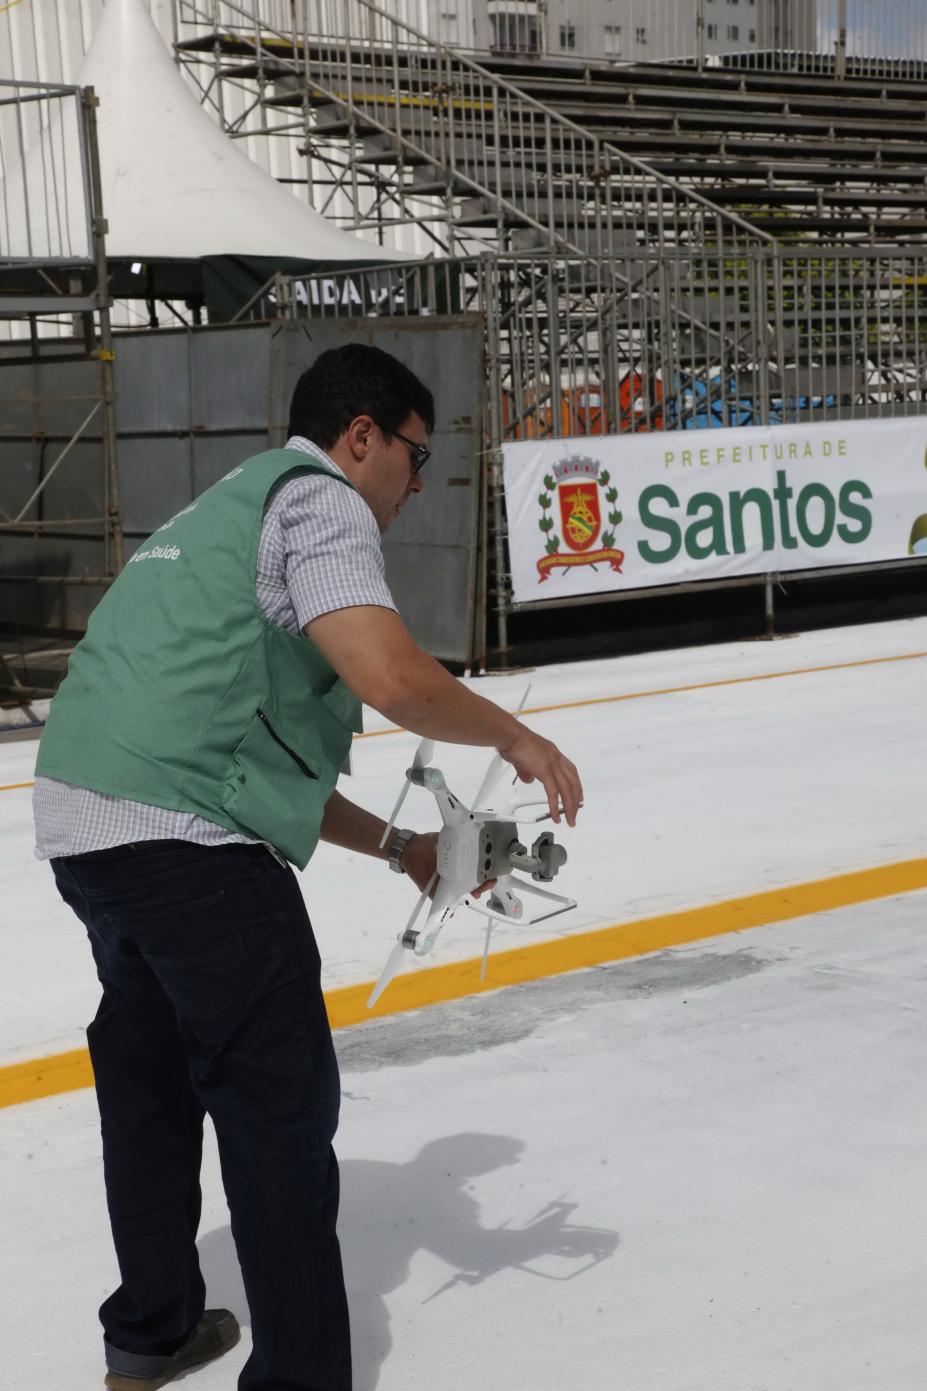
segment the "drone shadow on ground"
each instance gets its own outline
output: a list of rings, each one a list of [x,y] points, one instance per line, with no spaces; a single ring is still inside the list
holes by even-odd
[[[615,1254],[620,1237],[614,1231],[575,1225],[568,1220],[576,1205],[553,1197],[525,1226],[488,1229],[481,1224],[479,1204],[467,1190],[469,1180],[520,1161],[525,1146],[514,1137],[486,1134],[455,1134],[428,1143],[408,1164],[349,1159],[341,1165],[342,1195],[341,1242],[351,1309],[354,1358],[354,1391],[375,1391],[392,1343],[387,1297],[407,1282],[413,1257],[421,1249],[437,1255],[451,1269],[448,1279],[428,1296],[425,1302],[448,1295],[455,1286],[485,1283],[502,1270],[519,1269],[548,1280],[573,1279]],[[229,1227],[206,1234],[200,1241],[201,1262],[211,1305],[230,1307],[245,1325],[250,1322]]]

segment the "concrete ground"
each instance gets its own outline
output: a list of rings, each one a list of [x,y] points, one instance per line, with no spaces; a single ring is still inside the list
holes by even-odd
[[[421,1388],[564,1391],[923,1391],[927,1352],[920,1322],[927,1292],[927,1143],[924,892],[855,904],[337,1031],[345,1097],[339,1149],[343,1175],[343,1246],[353,1313],[357,1391]],[[921,785],[926,764],[927,620],[914,620],[767,644],[744,644],[540,671],[528,705],[569,705],[528,718],[574,753],[587,782],[587,805],[561,883],[580,900],[576,913],[527,933],[528,941],[925,855],[927,817]],[[0,1384],[8,1391],[83,1391],[103,1380],[95,1309],[115,1280],[105,1217],[93,1094],[82,1090],[0,1110],[0,1161],[5,1260],[0,1264]],[[0,746],[0,894],[0,967],[4,982],[0,1064],[77,1046],[96,993],[86,948],[30,854],[28,790],[34,746]],[[407,885],[327,850],[304,878],[332,985],[372,979],[408,906]],[[212,1144],[207,1147],[200,1248],[212,1302],[233,1308],[246,1327],[242,1346],[195,1377],[200,1391],[230,1391],[247,1352],[247,1316]],[[361,743],[356,794],[384,813],[415,741],[398,734]],[[477,954],[481,929],[462,915],[440,946],[440,961]],[[513,705],[524,679],[509,677],[479,687]],[[453,750],[441,765],[465,797],[466,757]],[[426,802],[407,821],[432,824]]]

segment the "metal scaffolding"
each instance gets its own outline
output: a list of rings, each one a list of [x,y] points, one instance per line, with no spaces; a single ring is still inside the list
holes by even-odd
[[[180,40],[178,55],[222,118],[224,87],[251,91],[251,103],[226,127],[234,137],[255,132],[247,118],[260,114],[262,134],[298,139],[307,163],[306,181],[318,211],[336,215],[356,231],[411,225],[430,228],[440,250],[457,256],[488,248],[503,251],[541,247],[597,256],[640,241],[737,246],[772,239],[739,216],[596,135],[458,49],[443,44],[369,0],[312,0],[294,7],[286,28],[271,29],[250,6],[225,0],[221,15],[238,19],[234,31]],[[184,0],[178,20],[190,22],[191,6]]]
[[[105,232],[96,129],[96,100],[92,89],[5,81],[0,89],[0,313],[8,334],[0,349],[0,584],[22,588],[23,600],[15,610],[20,631],[46,625],[56,603],[61,627],[70,626],[60,592],[67,586],[107,587],[123,565],[123,539],[117,473],[113,343],[109,315]],[[75,457],[97,453],[97,486],[89,492],[73,478]],[[92,560],[75,568],[71,549],[68,570],[60,566],[61,542],[80,539]],[[51,394],[38,387],[38,365],[54,363],[60,388]],[[38,592],[38,614],[30,601]]]
[[[802,48],[736,53],[717,63],[574,63],[569,54],[473,53],[462,42],[436,37],[429,11],[396,14],[390,0],[303,0],[285,9],[265,0],[176,0],[177,57],[231,137],[252,142],[259,135],[318,210],[346,227],[406,248],[403,229],[417,228],[443,255],[544,248],[598,255],[623,252],[625,245],[814,240],[843,244],[908,242],[927,235],[923,190],[927,169],[923,136],[924,63],[886,60],[883,74],[832,54],[827,70]],[[795,4],[772,0],[755,14],[776,13],[792,37]]]

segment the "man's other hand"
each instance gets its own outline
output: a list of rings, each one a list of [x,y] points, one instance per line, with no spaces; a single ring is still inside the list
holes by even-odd
[[[436,872],[437,833],[414,834],[406,846],[401,858],[401,867],[408,877],[413,881],[422,893]]]
[[[401,867],[417,886],[422,893],[436,872],[437,833],[424,833],[414,835],[407,845],[401,859]],[[485,891],[493,887],[497,880],[491,878],[468,892],[470,897],[478,898]],[[433,898],[437,884],[437,880],[430,893]]]

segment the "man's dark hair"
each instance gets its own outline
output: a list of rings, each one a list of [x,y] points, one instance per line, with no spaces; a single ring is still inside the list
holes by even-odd
[[[401,361],[381,349],[361,343],[352,343],[340,348],[324,351],[300,377],[293,394],[290,411],[289,434],[303,436],[323,449],[329,449],[344,433],[356,416],[369,415],[385,435],[391,436],[413,411],[419,415],[430,434],[434,427],[434,403],[432,393]]]

